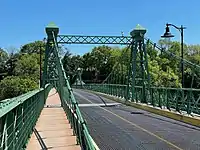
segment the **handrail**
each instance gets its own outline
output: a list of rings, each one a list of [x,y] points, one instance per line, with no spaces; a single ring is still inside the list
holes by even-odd
[[[31,135],[34,127],[40,114],[42,109],[43,109],[47,96],[52,87],[52,86],[48,84],[43,88],[34,90],[14,98],[4,100],[0,102],[0,149],[22,149],[26,147],[27,142]]]
[[[180,90],[195,91],[199,91],[200,93],[200,89],[188,88],[179,88],[165,87],[159,87],[151,86],[152,89],[161,89],[176,90]],[[102,84],[98,84],[94,83],[96,84],[85,84],[86,86],[89,85],[99,85],[97,86],[101,85],[105,85],[118,86],[125,87],[128,85],[120,84],[110,84],[106,83]],[[141,86],[134,86],[137,88],[144,88]],[[80,85],[74,85],[74,87],[78,86],[82,86]]]
[[[186,113],[191,115],[193,113],[199,114],[200,116],[200,89],[182,88],[176,88],[156,87],[150,87],[150,89],[142,87],[143,86],[135,86],[136,99],[132,100],[134,102],[138,102],[143,103],[143,91],[145,90],[147,94],[145,95],[147,98],[147,104],[154,106],[160,107],[162,109],[164,105],[166,108],[170,110],[174,109],[178,112],[181,113],[182,111],[186,111]],[[86,84],[85,83],[84,88],[95,91],[123,98],[126,100],[127,96],[127,85],[115,84]],[[82,88],[82,86],[80,85],[76,85],[75,88]],[[131,88],[133,87],[128,87]]]
[[[0,117],[4,116],[6,114],[15,108],[19,105],[23,103],[25,101],[30,98],[34,95],[38,93],[40,91],[44,89],[37,89],[39,90],[35,90],[32,92],[27,94],[21,95],[20,96],[9,99],[6,100],[8,101],[1,103],[0,107],[1,105],[0,113]]]
[[[60,80],[64,82],[64,84],[62,88],[62,92],[59,93],[61,98],[61,103],[64,109],[72,127],[74,131],[74,133],[77,137],[77,141],[83,149],[93,150],[97,150],[99,149],[98,147],[93,140],[90,135],[84,119],[83,118],[80,110],[78,106],[78,103],[75,98],[73,93],[72,88],[71,88],[65,72],[63,66],[61,59],[58,55],[58,47],[57,42],[55,37],[54,32],[52,32],[54,43],[54,47],[56,51],[56,56],[59,60],[58,66],[59,71],[61,71],[62,76],[59,77],[63,79]]]

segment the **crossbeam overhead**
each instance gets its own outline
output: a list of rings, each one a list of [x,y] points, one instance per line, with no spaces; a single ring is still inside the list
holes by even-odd
[[[126,45],[130,44],[132,40],[130,36],[90,36],[74,35],[58,35],[57,39],[57,43],[60,44],[117,44]]]

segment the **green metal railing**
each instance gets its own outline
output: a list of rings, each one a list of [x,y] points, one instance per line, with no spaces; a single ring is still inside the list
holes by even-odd
[[[47,87],[36,90],[27,93],[17,97],[11,99],[7,99],[0,102],[0,150],[20,150],[25,149],[28,141],[39,116],[43,108],[48,94],[51,88],[50,84],[45,86]]]
[[[119,97],[125,100],[127,99],[132,101],[134,102],[138,102],[143,103],[144,96],[146,96],[147,102],[147,104],[153,105],[155,107],[160,107],[161,109],[166,108],[169,110],[174,110],[181,113],[182,111],[186,111],[188,115],[189,114],[196,113],[196,114],[200,114],[200,89],[180,88],[175,88],[155,87],[150,87],[149,91],[147,88],[145,89],[147,94],[145,95],[143,94],[144,90],[142,86],[135,86],[135,94],[136,99],[132,100],[132,93],[127,93],[127,87],[126,85],[114,84],[88,84],[84,85],[85,90],[86,89],[95,91]],[[81,88],[81,86],[75,86],[75,88]]]
[[[44,88],[38,89],[19,96],[17,97],[0,101],[0,150],[20,150],[25,149],[29,139],[31,135],[42,110],[46,101],[49,91],[52,89],[53,85],[47,84]],[[89,133],[88,129],[80,111],[78,104],[74,96],[68,80],[65,73],[61,60],[58,56],[58,48],[55,44],[54,46],[57,52],[57,56],[59,60],[57,64],[60,72],[60,80],[58,81],[60,86],[56,87],[61,99],[62,106],[73,129],[73,133],[77,136],[77,144],[80,144],[81,148],[85,150],[97,150],[99,149],[91,137]]]
[[[78,106],[78,104],[74,96],[71,88],[68,83],[66,87],[63,87],[63,91],[64,91],[62,96],[61,97],[62,101],[62,105],[67,115],[67,117],[73,129],[74,136],[75,134],[77,138],[77,144],[80,144],[83,149],[88,150],[94,150],[98,149],[98,148],[95,143],[92,139],[87,128],[86,123],[82,116],[81,112]]]
[[[52,34],[54,38],[54,49],[56,53],[58,60],[57,67],[61,70],[57,70],[60,72],[60,77],[59,75],[60,81],[62,86],[58,86],[58,89],[61,100],[61,104],[64,110],[72,128],[73,128],[73,134],[76,135],[77,139],[77,144],[80,144],[81,148],[85,150],[95,150],[99,149],[93,140],[90,135],[85,121],[82,116],[81,112],[78,106],[78,104],[74,96],[67,77],[66,76],[61,59],[58,55],[58,47],[54,33],[53,31]]]

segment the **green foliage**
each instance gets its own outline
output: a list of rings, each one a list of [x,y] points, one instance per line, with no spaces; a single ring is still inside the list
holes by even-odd
[[[18,58],[16,68],[15,66],[14,72],[16,76],[20,76],[25,77],[23,76],[28,76],[33,79],[37,81],[39,78],[39,62],[38,64],[39,55],[37,54],[26,54],[28,55],[23,55]]]
[[[5,98],[11,98],[39,87],[38,82],[39,84],[39,79],[40,51],[41,49],[42,59],[43,61],[45,47],[44,43],[40,41],[36,41],[36,42],[29,43],[22,46],[19,52],[14,54],[15,53],[7,54],[1,50],[0,51],[1,56],[5,56],[4,57],[0,57],[0,68],[2,68],[1,65],[3,61],[4,63],[4,72],[6,72],[7,77],[0,81],[0,94],[1,94],[0,98],[1,100]],[[43,62],[42,65],[43,67]]]
[[[14,68],[15,68],[17,64],[17,60],[19,56],[19,54],[18,53],[14,54],[12,52],[9,56],[8,60],[7,60],[6,64],[5,68],[6,66],[6,70],[8,74],[8,76],[10,76],[14,75]]]
[[[149,70],[151,78],[151,84],[155,86],[164,87],[178,87],[180,86],[180,82],[178,77],[174,72],[169,66],[166,66],[166,71],[163,70],[162,67],[164,63],[160,65],[159,65],[158,61],[154,60],[150,61],[149,62]]]
[[[2,80],[3,76],[6,75],[6,63],[9,57],[7,52],[0,48],[0,80]]]
[[[4,50],[0,48],[0,62],[6,61],[8,58],[8,53]]]
[[[64,67],[65,70],[67,75],[73,75],[79,67],[82,67],[82,60],[81,56],[77,55],[73,56],[72,55],[69,51],[67,51],[62,60]]]
[[[43,55],[45,51],[45,43],[42,41],[36,41],[34,42],[33,42],[23,45],[20,50],[20,53],[24,53],[31,54],[35,53],[40,54],[40,49]]]
[[[94,71],[95,80],[98,80],[104,78],[109,74],[113,67],[116,62],[121,54],[121,50],[118,48],[114,48],[107,46],[103,45],[103,46],[96,47],[92,49],[92,51],[88,54],[86,54],[86,57],[84,55],[83,58],[88,58],[86,59],[84,59],[83,64],[85,61],[87,65],[88,63],[88,66],[84,66],[83,68],[85,69],[89,69],[90,71]],[[86,62],[89,61],[89,63]]]
[[[0,100],[1,100],[14,97],[25,93],[27,92],[35,89],[38,88],[38,84],[34,81],[28,78],[30,77],[26,76],[28,77],[10,76],[5,78],[0,82]]]
[[[200,88],[200,72],[199,68],[191,67],[191,65],[185,64],[185,84],[187,87]],[[197,45],[188,45],[187,48],[187,59],[191,62],[200,66],[200,46],[199,44]],[[193,85],[191,84],[192,82],[193,84]]]
[[[83,73],[83,78],[86,79],[91,80],[92,76],[93,76],[95,80],[98,80],[102,78],[103,77],[105,78],[109,73],[112,69],[113,65],[116,63],[116,59],[121,55],[120,49],[118,48],[113,48],[106,46],[102,45],[104,46],[94,47],[91,52],[84,54],[82,57],[78,55],[76,56],[72,56],[72,54],[68,51],[65,55],[62,61],[67,75],[71,76],[75,75],[78,67],[83,68],[84,74]]]
[[[112,48],[107,46],[102,45],[104,46],[94,47],[91,52],[86,54],[83,56],[84,60],[84,64],[85,64],[87,65],[83,66],[84,69],[95,70],[97,74],[98,73],[102,70],[103,70],[102,68],[106,69],[109,65],[112,62],[108,62],[112,59],[109,58],[114,55],[110,54],[112,53]]]
[[[81,66],[85,70],[82,75],[83,79],[88,80],[92,80],[94,81],[99,79],[103,80],[110,74],[117,62],[119,63],[115,68],[113,75],[113,80],[120,81],[122,77],[123,79],[127,79],[128,67],[130,63],[130,49],[124,48],[116,48],[105,46],[100,46],[92,49],[92,51],[83,55],[83,56],[78,58],[76,64],[74,60],[72,66]],[[173,87],[181,87],[181,60],[171,56],[169,53],[172,53],[180,58],[180,43],[175,41],[175,42],[168,41],[164,40],[161,40],[158,42],[161,47],[166,47],[168,52],[168,53],[162,52],[155,49],[153,45],[147,43],[146,47],[148,56],[148,65],[150,74],[151,84],[152,86]],[[193,87],[200,87],[200,74],[198,70],[193,68],[193,69],[185,64],[185,87],[190,87],[192,78],[194,79],[193,83]],[[184,45],[184,58],[187,59],[196,64],[200,63],[200,45]],[[72,70],[76,67],[70,67]],[[70,56],[71,58],[74,56]],[[67,62],[70,63],[70,61]],[[70,66],[70,64],[67,65]]]

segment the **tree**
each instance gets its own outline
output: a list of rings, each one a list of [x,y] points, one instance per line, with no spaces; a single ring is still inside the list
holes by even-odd
[[[43,55],[45,51],[45,43],[42,41],[34,41],[36,42],[32,42],[24,45],[20,48],[20,53],[21,53],[34,54],[32,53],[40,54],[40,49]]]
[[[14,68],[16,67],[16,63],[19,56],[19,53],[14,53],[16,54],[12,53],[9,55],[8,61],[7,59],[5,66],[7,71],[7,75],[10,76],[14,75]]]
[[[39,74],[40,54],[40,47],[42,54],[42,58],[44,58],[44,53],[45,47],[44,43],[40,41],[36,41],[36,42],[29,43],[22,46],[19,52],[15,53],[15,49],[8,49],[12,52],[8,55],[8,58],[5,53],[1,51],[1,56],[6,56],[5,59],[4,57],[0,57],[1,58],[0,63],[0,67],[2,63],[6,58],[5,66],[4,64],[7,73],[7,77],[3,79],[0,83],[0,87],[1,99],[10,98],[17,96],[39,87],[38,84],[39,78]]]
[[[67,76],[70,76],[70,80],[72,81],[73,76],[76,75],[77,70],[78,68],[82,68],[83,67],[82,64],[82,57],[79,55],[73,55],[73,57],[69,50],[67,50],[62,60],[63,66],[65,70]]]
[[[116,62],[112,60],[116,59],[115,52],[112,47],[107,46],[103,45],[103,46],[94,47],[90,53],[86,53],[83,57],[83,66],[84,70],[87,70],[91,72],[94,72],[94,77],[96,81],[100,79],[101,80],[105,79],[108,74],[109,74],[112,69],[112,68],[114,64]],[[115,48],[116,51],[120,49],[116,48]]]
[[[0,83],[0,100],[1,100],[9,98],[15,97],[28,92],[29,91],[33,90],[37,88],[38,88],[38,84],[34,81],[32,80],[27,76],[22,77],[16,76],[11,76],[4,78]]]
[[[7,52],[1,48],[0,49],[0,63],[5,62],[8,58],[9,57]]]
[[[199,68],[197,68],[193,65],[192,64],[190,65],[186,63],[184,65],[185,71],[184,75],[185,81],[185,87],[190,88],[192,86],[194,88],[200,88],[200,73]],[[187,50],[188,54],[187,52],[186,59],[188,60],[196,65],[200,66],[200,45],[188,45]],[[193,84],[193,85],[191,84],[192,82]]]
[[[63,66],[65,70],[67,76],[71,74],[72,71],[71,70],[70,66],[71,62],[71,58],[72,54],[69,52],[71,51],[67,51],[64,56],[62,60]]]
[[[93,69],[93,59],[91,53],[87,53],[82,56],[83,60],[83,69],[86,71],[92,71]]]
[[[6,63],[9,57],[7,52],[4,50],[0,48],[0,80],[2,80],[4,76],[8,75],[7,74]]]
[[[34,81],[38,81],[39,77],[39,62],[38,64],[39,55],[37,54],[24,54],[26,55],[21,55],[17,61],[16,64],[17,64],[14,70],[14,74],[17,76],[23,76],[21,77],[30,76],[28,77],[34,80]]]

